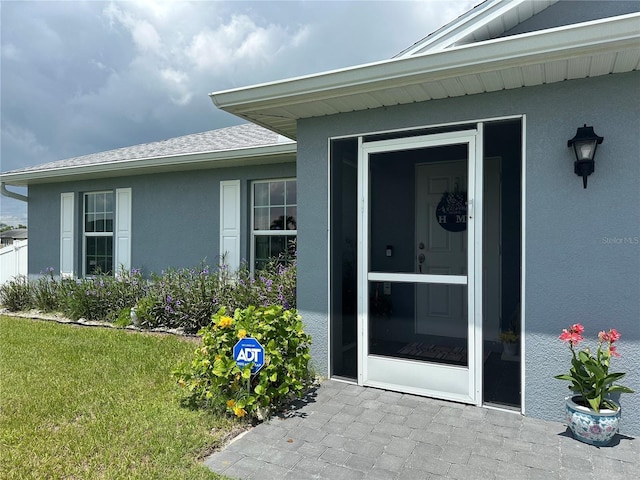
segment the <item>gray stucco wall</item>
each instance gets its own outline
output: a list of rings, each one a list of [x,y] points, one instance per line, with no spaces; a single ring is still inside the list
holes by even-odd
[[[545,29],[601,19],[640,11],[640,3],[636,0],[561,0],[534,16],[517,25],[500,36],[507,36]]]
[[[29,187],[29,217],[30,221],[29,274],[36,275],[49,266],[59,272],[60,250],[60,192],[80,193],[100,190],[132,187],[132,268],[142,268],[145,273],[158,272],[169,267],[179,268],[195,266],[204,260],[210,265],[216,265],[219,259],[220,181],[241,179],[241,212],[243,231],[241,246],[244,258],[249,259],[250,182],[254,180],[296,177],[296,163],[189,171],[38,185]],[[76,233],[81,232],[82,195],[76,195]],[[76,273],[81,271],[80,240],[79,233],[76,237],[77,252]]]
[[[613,361],[613,370],[628,372],[623,383],[639,392],[622,396],[623,416],[622,433],[640,435],[640,136],[640,71],[553,84],[303,120],[298,125],[299,244],[298,306],[313,337],[313,355],[318,372],[327,373],[328,326],[328,208],[327,171],[328,141],[329,137],[521,114],[526,116],[525,268],[524,402],[526,415],[561,421],[563,399],[567,392],[565,383],[552,379],[553,375],[568,371],[570,354],[557,338],[562,329],[576,322],[584,323],[588,340],[594,341],[599,330],[616,328],[623,334],[619,349],[622,357]],[[566,143],[585,122],[605,139],[597,151],[595,172],[589,179],[588,189],[582,189],[582,180],[573,173],[573,154]]]

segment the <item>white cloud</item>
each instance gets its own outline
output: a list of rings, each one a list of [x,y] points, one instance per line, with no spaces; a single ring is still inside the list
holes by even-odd
[[[161,77],[172,91],[171,98],[172,102],[179,106],[183,106],[189,103],[193,95],[189,87],[189,76],[184,72],[168,68],[169,69],[164,69],[160,72]]]
[[[104,14],[110,21],[112,25],[117,22],[124,26],[130,33],[135,44],[140,51],[144,52],[148,51],[155,52],[160,52],[162,47],[160,36],[153,25],[145,19],[136,18],[131,14],[122,10],[115,3],[110,3],[104,10]]]
[[[215,109],[206,95],[212,91],[319,72],[389,58],[461,13],[479,0],[409,2],[322,2],[310,1],[228,2],[185,2],[145,0],[129,2],[5,2],[2,6],[2,147],[3,171],[29,165],[231,125],[242,120]]]
[[[247,62],[259,62],[263,65],[273,63],[277,55],[289,47],[300,47],[308,37],[307,27],[300,27],[292,32],[278,24],[269,24],[265,26],[259,26],[253,19],[246,15],[233,15],[228,23],[222,24],[217,29],[206,29],[194,35],[191,42],[186,51],[188,57],[198,69],[219,72],[234,69]]]

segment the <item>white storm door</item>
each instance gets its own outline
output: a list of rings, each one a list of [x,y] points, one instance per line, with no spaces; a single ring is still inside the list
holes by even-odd
[[[476,129],[432,135],[361,143],[359,162],[359,196],[362,202],[362,213],[359,220],[359,300],[360,361],[359,382],[365,385],[469,403],[479,403],[479,363],[476,358],[480,350],[479,320],[475,317],[476,300],[476,221],[472,206],[478,203],[480,193],[477,180],[478,133]]]

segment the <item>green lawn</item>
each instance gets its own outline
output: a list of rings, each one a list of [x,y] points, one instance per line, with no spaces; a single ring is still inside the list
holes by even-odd
[[[170,372],[180,360],[189,359],[195,347],[193,343],[177,337],[134,333],[122,330],[62,325],[56,323],[0,316],[0,477],[4,479],[19,478],[130,479],[134,478],[201,479],[220,478],[201,465],[201,456],[235,425],[229,420],[181,407]]]

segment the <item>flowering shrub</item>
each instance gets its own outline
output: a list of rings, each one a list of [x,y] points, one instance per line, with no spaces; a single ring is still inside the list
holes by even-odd
[[[44,312],[50,312],[56,310],[60,300],[58,297],[61,292],[58,283],[53,274],[54,270],[52,266],[45,269],[44,275],[39,278],[32,284],[33,296],[33,306]]]
[[[212,314],[224,305],[231,311],[251,305],[265,306],[282,305],[285,310],[296,307],[296,258],[284,265],[279,258],[271,262],[262,270],[253,274],[245,262],[236,273],[230,273],[225,264],[213,269],[203,263],[199,267],[164,271],[160,274],[152,274],[148,281],[137,268],[129,271],[122,269],[117,276],[103,275],[75,279],[55,277],[53,268],[47,268],[44,274],[32,283],[24,277],[19,277],[0,286],[0,303],[12,311],[28,310],[34,307],[46,312],[57,311],[73,319],[102,320],[126,325],[133,307],[142,328],[179,328],[189,333],[196,332],[210,322]]]
[[[575,324],[567,329],[563,329],[559,339],[567,343],[572,354],[571,367],[569,374],[557,374],[554,378],[571,382],[569,389],[579,394],[588,405],[597,412],[602,408],[616,409],[615,405],[611,404],[607,398],[610,393],[634,393],[630,388],[613,384],[624,377],[625,373],[609,373],[610,357],[620,357],[614,344],[622,337],[617,330],[611,328],[608,332],[602,331],[598,333],[598,346],[594,355],[589,348],[576,352],[575,347],[584,340],[582,334],[585,328],[580,324]]]
[[[24,276],[18,276],[0,286],[0,303],[10,311],[17,311],[26,310],[32,308],[33,302],[33,293],[30,284]]]
[[[310,337],[304,331],[301,317],[295,309],[286,310],[281,306],[259,307],[250,306],[244,309],[236,309],[232,317],[228,315],[226,307],[221,307],[213,317],[211,323],[200,330],[199,334],[202,338],[202,346],[196,349],[192,361],[179,367],[173,372],[178,384],[186,390],[186,398],[192,405],[203,406],[219,411],[225,411],[238,417],[261,418],[269,414],[270,410],[293,395],[301,396],[310,376],[308,369]],[[251,374],[251,363],[239,368],[233,358],[233,348],[240,338],[253,337],[265,348],[264,365],[255,375]]]
[[[233,274],[228,271],[226,265],[222,265],[215,269],[203,264],[196,268],[163,271],[161,275],[152,275],[146,296],[141,299],[134,308],[141,326],[152,327],[160,326],[172,328],[180,328],[192,334],[209,323],[213,314],[223,305],[231,311],[251,305],[263,306],[280,305],[287,309],[296,307],[296,268],[295,261],[289,265],[283,265],[274,260],[253,276],[246,262]]]

